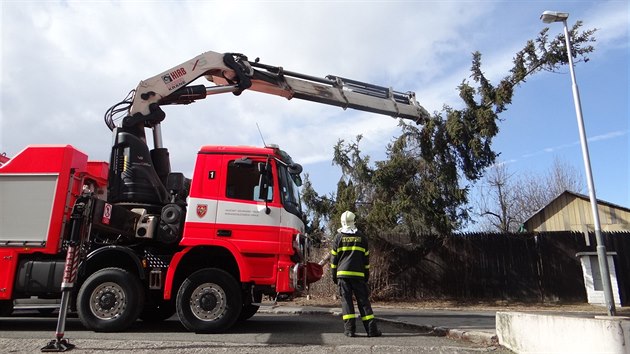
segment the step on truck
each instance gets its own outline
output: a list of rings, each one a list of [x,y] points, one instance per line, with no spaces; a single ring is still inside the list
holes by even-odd
[[[371,112],[423,123],[428,117],[428,112],[415,101],[415,94],[334,76],[322,78],[296,73],[248,59],[243,54],[207,52],[139,83],[124,100],[107,110],[104,120],[114,135],[109,162],[90,160],[86,154],[71,145],[30,145],[12,157],[2,155],[0,159],[0,316],[7,316],[30,300],[42,312],[50,311],[50,300],[60,308],[59,323],[64,323],[66,311],[75,311],[83,325],[92,331],[123,331],[138,319],[149,321],[164,320],[176,313],[186,330],[204,333],[223,332],[240,320],[246,320],[256,313],[264,295],[272,298],[296,296],[318,278],[308,274],[310,241],[307,234],[299,194],[301,166],[277,146],[252,147],[202,145],[197,154],[191,177],[171,171],[168,150],[162,145],[161,124],[166,115],[161,106],[177,104],[189,104],[213,94],[232,93],[237,96],[245,90]],[[210,86],[193,84],[197,79],[210,81]],[[147,144],[147,131],[152,134],[153,148]],[[63,334],[63,326],[58,324],[58,340]]]

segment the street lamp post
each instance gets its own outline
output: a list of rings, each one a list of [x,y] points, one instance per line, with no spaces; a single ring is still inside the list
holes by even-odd
[[[571,47],[570,37],[567,24],[568,13],[564,13],[551,11],[544,11],[540,18],[544,23],[563,22],[570,73],[572,81],[572,88],[579,132],[586,175],[594,223],[594,228],[597,245],[597,254],[605,300],[609,316],[615,316],[615,306],[613,297],[607,258],[606,249],[601,233],[601,229],[596,197],[592,174],[588,148],[582,114],[581,105],[577,83],[575,75]]]

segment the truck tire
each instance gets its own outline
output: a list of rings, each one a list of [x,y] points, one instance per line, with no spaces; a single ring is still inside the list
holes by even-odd
[[[255,315],[259,309],[258,305],[247,304],[243,304],[243,307],[238,319],[239,321],[243,321],[247,320]],[[255,292],[253,296],[253,300],[258,303],[262,302],[262,298],[263,294],[259,292]]]
[[[13,311],[13,300],[0,300],[0,317],[6,317],[11,315]]]
[[[243,306],[241,293],[238,282],[228,273],[222,270],[214,268],[209,268],[197,271],[187,278],[182,284],[177,294],[176,307],[180,321],[186,329],[199,333],[217,333],[226,331],[236,322]]]
[[[112,332],[125,331],[138,317],[139,313],[143,307],[144,297],[144,291],[137,276],[123,269],[117,268],[105,268],[94,273],[82,284],[77,297],[77,310],[82,324],[90,330],[101,332]]]

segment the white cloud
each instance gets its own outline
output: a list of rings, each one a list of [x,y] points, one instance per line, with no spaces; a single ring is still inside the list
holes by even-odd
[[[13,155],[29,144],[52,143],[69,143],[85,151],[93,158],[108,160],[111,137],[101,118],[108,107],[119,101],[142,80],[206,51],[241,52],[253,59],[258,55],[264,63],[315,76],[332,74],[417,93],[419,102],[431,111],[457,99],[456,87],[468,74],[471,53],[478,48],[484,53],[485,71],[490,78],[499,78],[509,67],[512,54],[542,26],[533,19],[528,27],[507,26],[511,21],[490,16],[508,5],[500,2],[438,1],[343,1],[339,2],[245,1],[89,1],[37,2],[2,2],[1,19],[2,43],[0,121],[0,151]],[[257,127],[258,122],[268,143],[277,143],[306,165],[331,160],[333,144],[339,139],[352,140],[358,134],[364,134],[364,152],[373,155],[381,152],[398,130],[397,121],[385,116],[342,110],[338,108],[247,92],[236,98],[229,94],[213,96],[190,106],[165,108],[168,115],[163,127],[164,142],[171,152],[174,169],[188,171],[192,169],[194,155],[203,144],[261,145]],[[593,19],[611,25],[600,45],[622,36],[623,19],[617,15],[607,19],[593,15]]]
[[[544,153],[552,153],[569,148],[580,146],[580,141],[577,140],[570,143],[553,146],[544,148],[535,152],[527,153],[520,157],[524,159],[534,157],[540,155]],[[599,142],[621,137],[628,135],[628,131],[613,131],[607,133],[589,137],[587,137],[587,144]],[[515,162],[519,160],[511,160]]]
[[[412,89],[397,85],[402,82],[408,85],[417,79],[419,74],[435,71],[435,65],[418,65],[418,63],[441,63],[438,56],[461,45],[457,27],[446,19],[453,15],[461,16],[458,27],[469,24],[482,7],[467,11],[458,3],[426,3],[410,4],[378,2],[367,5],[361,2],[319,3],[276,2],[259,4],[248,2],[71,2],[11,3],[5,5],[2,27],[5,39],[3,50],[3,102],[11,102],[11,113],[3,109],[3,114],[20,113],[21,120],[3,121],[3,130],[19,130],[25,122],[34,133],[41,128],[49,135],[49,126],[67,129],[70,125],[85,124],[83,130],[98,135],[99,113],[121,98],[141,80],[206,50],[241,51],[252,56],[260,55],[265,63],[282,66],[291,70],[322,76],[330,73],[393,86],[401,90]],[[319,119],[317,112],[331,111],[313,104],[301,105],[252,96],[232,104],[212,97],[190,109],[192,116],[207,116],[210,111],[218,125],[233,126],[232,132],[242,132],[244,125],[263,119],[268,127],[278,128],[309,123],[308,119]],[[7,149],[15,151],[17,143],[13,137],[7,137]],[[192,127],[206,122],[195,122],[191,116],[185,125]],[[45,125],[26,123],[36,117]],[[87,116],[79,116],[77,111],[91,113]],[[432,32],[426,39],[420,34]],[[433,16],[420,16],[430,12]]]
[[[596,46],[601,49],[605,50],[610,47],[614,48],[627,49],[630,45],[628,26],[630,19],[630,5],[625,1],[609,1],[600,3],[591,10],[593,11],[586,14],[584,20],[585,28],[597,28],[596,36],[597,38]],[[600,51],[599,55],[603,54]]]

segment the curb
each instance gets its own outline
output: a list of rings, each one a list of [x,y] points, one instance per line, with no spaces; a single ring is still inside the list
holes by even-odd
[[[394,320],[381,318],[377,316],[377,320],[394,324],[405,327],[423,330],[429,332],[433,335],[443,337],[447,337],[452,339],[463,340],[477,344],[488,346],[496,346],[499,344],[497,335],[491,333],[479,331],[466,331],[458,329],[452,329],[444,327],[427,325],[420,325]]]
[[[427,325],[422,325],[384,318],[377,315],[376,319],[381,322],[385,322],[397,325],[406,328],[417,329],[425,331],[435,336],[443,336],[454,339],[468,341],[477,344],[488,346],[495,346],[499,345],[497,334],[479,331],[468,331],[457,329],[452,329],[444,327]],[[259,313],[290,314],[320,314],[341,315],[341,308],[323,308],[295,307],[279,306],[260,306]]]
[[[495,333],[494,335],[490,333],[478,331],[466,331],[454,329],[447,329],[447,337],[451,338],[464,340],[478,344],[482,344],[488,346],[494,346],[499,345],[498,337]]]

